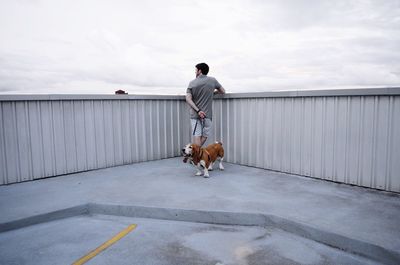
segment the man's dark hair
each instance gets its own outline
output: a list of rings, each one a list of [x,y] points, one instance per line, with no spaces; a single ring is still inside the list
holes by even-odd
[[[200,69],[203,75],[207,75],[209,71],[209,66],[205,63],[200,63],[196,65],[196,67],[199,71]]]

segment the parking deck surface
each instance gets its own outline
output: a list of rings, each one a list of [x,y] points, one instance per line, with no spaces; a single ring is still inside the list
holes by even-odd
[[[137,228],[108,248],[92,258],[85,264],[150,264],[155,265],[176,264],[196,264],[200,265],[231,264],[245,264],[252,265],[275,264],[347,264],[367,265],[380,264],[361,257],[344,252],[280,230],[272,228],[237,226],[215,225],[146,219],[96,215],[74,217],[27,227],[16,230],[0,233],[0,254],[2,264],[39,264],[43,265],[70,264],[97,247],[130,224],[137,224]]]
[[[0,187],[0,224],[8,223],[25,218],[87,203],[92,203],[209,211],[223,211],[235,213],[260,213],[275,216],[337,235],[377,247],[396,255],[390,259],[393,263],[400,251],[400,198],[398,194],[389,193],[254,168],[231,164],[225,164],[225,171],[213,170],[209,179],[194,176],[195,170],[192,166],[182,163],[181,157],[163,160],[147,162],[68,175]],[[183,232],[181,240],[176,231],[180,231],[179,225],[196,231],[196,226],[216,226],[209,224],[199,224],[149,219],[139,219],[138,230],[128,237],[140,231],[146,234],[145,228],[152,230],[151,225],[162,221],[169,227],[152,235],[163,234],[167,238],[177,236],[176,241],[167,242],[163,248],[186,256],[185,250],[180,250],[176,242],[192,242],[188,251],[199,256],[199,262],[187,263],[179,261],[180,256],[173,257],[166,263],[158,263],[150,258],[144,263],[114,263],[106,258],[101,262],[92,264],[216,264],[221,261],[230,264],[251,264],[251,258],[259,257],[266,262],[252,264],[336,264],[335,254],[328,255],[325,263],[321,253],[333,253],[335,250],[313,241],[313,246],[307,249],[305,241],[312,241],[280,230],[267,232],[278,237],[296,237],[295,241],[283,239],[288,249],[276,251],[276,246],[264,248],[269,242],[254,246],[249,250],[243,249],[245,263],[240,263],[234,254],[226,255],[222,253],[218,256],[218,246],[206,243],[204,247],[210,249],[202,249],[200,236],[188,241]],[[60,220],[53,222],[36,225],[2,233],[0,238],[2,246],[6,246],[8,241],[3,239],[8,235],[25,231],[34,233],[33,227],[42,227],[50,230],[52,225],[66,222],[65,227],[75,227],[70,222],[84,225],[87,222],[106,222],[101,219],[84,216]],[[231,232],[243,238],[242,242],[251,242],[270,228],[256,227],[241,227],[239,232]],[[310,254],[308,258],[299,254],[284,254],[284,251],[296,249],[297,245],[306,252],[313,253],[310,249],[318,249],[327,248],[314,256]],[[352,260],[349,264],[361,264],[358,259],[339,250],[338,259]],[[13,255],[2,247],[0,254],[1,260],[7,260]],[[147,250],[139,251],[138,245],[134,248],[135,257],[143,258]],[[125,217],[110,217],[106,223],[121,223]],[[101,228],[91,232],[103,240]],[[214,239],[227,236],[217,229]],[[226,248],[232,250],[237,246],[228,246],[231,240],[227,240]],[[26,248],[37,251],[27,243]],[[43,243],[49,248],[58,246]],[[116,225],[115,230],[121,229],[121,225]],[[114,247],[123,247],[120,243]],[[48,251],[43,246],[42,251]],[[86,239],[91,240],[90,234]],[[183,249],[189,247],[184,244]],[[127,252],[134,251],[129,248]]]

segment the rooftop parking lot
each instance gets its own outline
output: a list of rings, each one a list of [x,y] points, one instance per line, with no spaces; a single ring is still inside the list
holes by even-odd
[[[178,157],[79,173],[4,186],[0,186],[0,259],[8,264],[69,264],[100,245],[130,224],[137,224],[136,229],[89,261],[88,264],[397,264],[400,256],[400,202],[398,194],[352,186],[227,163],[224,171],[213,170],[209,179],[194,176],[195,170],[191,165],[181,163],[182,158]]]
[[[213,130],[207,142],[222,141],[225,151],[225,171],[213,170],[209,179],[194,176],[196,171],[191,165],[182,163],[180,151],[192,138],[185,96],[174,95],[0,95],[0,264],[69,264],[90,257],[88,264],[389,264],[400,264],[400,109],[400,87],[385,88],[281,91],[250,93],[234,93],[216,97],[213,103]]]

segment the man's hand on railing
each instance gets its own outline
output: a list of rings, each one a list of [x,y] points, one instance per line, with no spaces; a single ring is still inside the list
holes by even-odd
[[[215,89],[214,91],[214,95],[219,94],[225,94],[226,93],[224,88],[222,87],[218,88],[220,89]]]

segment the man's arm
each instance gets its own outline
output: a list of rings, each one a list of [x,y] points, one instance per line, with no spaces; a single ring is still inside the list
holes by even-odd
[[[186,95],[186,102],[198,113],[201,118],[205,118],[205,116],[206,116],[204,111],[200,111],[199,113],[199,109],[200,110],[193,101],[192,98],[192,94],[188,93]]]
[[[214,93],[215,94],[225,94],[225,90],[221,85],[221,87],[215,90]]]

